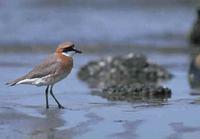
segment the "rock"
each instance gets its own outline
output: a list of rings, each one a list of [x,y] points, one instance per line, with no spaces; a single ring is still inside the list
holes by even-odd
[[[155,99],[164,100],[171,96],[171,90],[158,84],[159,81],[170,79],[173,76],[169,72],[162,67],[156,64],[149,62],[145,56],[138,54],[131,53],[130,55],[124,56],[109,57],[98,61],[93,61],[82,67],[79,72],[78,75],[80,79],[85,81],[92,87],[103,88],[103,90],[99,92],[93,93],[93,94],[101,96],[110,100],[114,100],[137,101],[137,100],[141,101]]]
[[[138,54],[130,53],[129,55],[120,57],[121,56],[114,57],[110,57],[96,61],[89,62],[89,63],[81,68],[78,74],[79,78],[84,81],[85,81],[92,87],[104,88],[107,86],[115,85],[120,84],[126,84],[143,83],[141,84],[148,83],[156,83],[161,80],[166,80],[171,78],[172,76],[169,72],[162,67],[156,64],[149,62],[146,57],[140,54]]]
[[[200,87],[200,54],[199,54],[195,56],[194,56],[191,61],[188,73],[188,78],[189,84],[192,89],[198,89],[199,91]]]
[[[193,25],[190,35],[190,42],[193,44],[200,44],[200,7],[197,11],[197,18]]]
[[[171,97],[171,91],[169,88],[155,85],[156,84],[142,84],[138,83],[140,84],[128,84],[114,85],[106,88],[101,92],[93,92],[93,94],[98,95],[109,100],[116,101],[124,101],[133,102],[142,101],[146,102],[148,99],[148,101],[153,100],[153,102],[158,101],[163,101]]]

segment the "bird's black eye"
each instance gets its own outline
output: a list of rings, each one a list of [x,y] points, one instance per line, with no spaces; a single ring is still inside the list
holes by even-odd
[[[68,48],[64,48],[63,51],[64,52],[73,51],[73,47],[66,47]]]

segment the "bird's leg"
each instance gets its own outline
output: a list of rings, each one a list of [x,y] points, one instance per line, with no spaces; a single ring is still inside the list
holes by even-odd
[[[48,109],[49,108],[48,99],[48,89],[49,91],[48,87],[49,89],[49,85],[48,85],[45,91],[46,99],[46,108]]]
[[[58,106],[60,109],[64,109],[64,107],[60,104],[56,98],[53,93],[53,84],[50,89],[50,93],[51,95],[54,99],[58,105]]]

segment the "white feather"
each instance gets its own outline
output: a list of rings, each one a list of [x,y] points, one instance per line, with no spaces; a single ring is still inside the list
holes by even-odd
[[[17,84],[31,84],[37,81],[39,78],[34,78],[32,79],[25,79],[18,82]]]
[[[42,86],[42,85],[46,84],[46,80],[47,76],[40,78],[26,79],[20,81],[16,84],[30,84],[38,86]]]
[[[59,81],[65,78],[68,74],[68,73],[66,74],[61,74],[57,76],[52,77],[54,76],[51,74],[40,78],[26,79],[22,80],[15,84],[27,84],[39,86],[50,85],[54,84]]]
[[[65,56],[71,57],[76,53],[74,51],[70,51],[68,52],[63,52],[61,53]]]

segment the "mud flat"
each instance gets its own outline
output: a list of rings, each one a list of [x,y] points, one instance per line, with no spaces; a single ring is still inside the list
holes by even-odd
[[[77,79],[77,73],[81,67],[85,65],[89,62],[99,58],[98,55],[88,54],[78,55],[74,57],[74,68],[68,77],[55,86],[55,94],[63,105],[73,110],[66,109],[62,110],[57,109],[56,103],[50,98],[51,109],[47,110],[45,108],[45,99],[44,88],[40,88],[31,86],[17,86],[12,88],[4,85],[5,82],[22,75],[30,70],[33,66],[38,64],[42,59],[46,57],[47,53],[1,53],[0,58],[0,71],[1,75],[0,86],[0,138],[14,139],[67,139],[88,139],[92,138],[97,139],[113,139],[117,138],[121,139],[138,138],[142,139],[157,138],[161,139],[174,138],[188,139],[189,138],[199,138],[200,134],[199,126],[200,124],[200,106],[198,96],[189,95],[191,90],[187,79],[190,55],[184,51],[180,50],[178,54],[173,48],[173,53],[166,51],[165,52],[155,51],[149,54],[149,46],[146,51],[148,52],[148,58],[154,61],[174,75],[172,79],[163,83],[173,91],[172,95],[170,99],[163,99],[160,101],[167,100],[163,103],[146,103],[146,101],[151,101],[152,97],[150,96],[146,96],[141,99],[134,100],[135,103],[126,103],[130,100],[116,101],[110,101],[102,97],[90,94],[91,90],[86,83]],[[159,82],[165,79],[160,79],[153,84],[165,86]],[[142,49],[144,53],[146,49]],[[132,88],[135,84],[131,84]],[[113,53],[113,55],[119,55],[114,53]],[[159,98],[156,99],[160,102]]]

